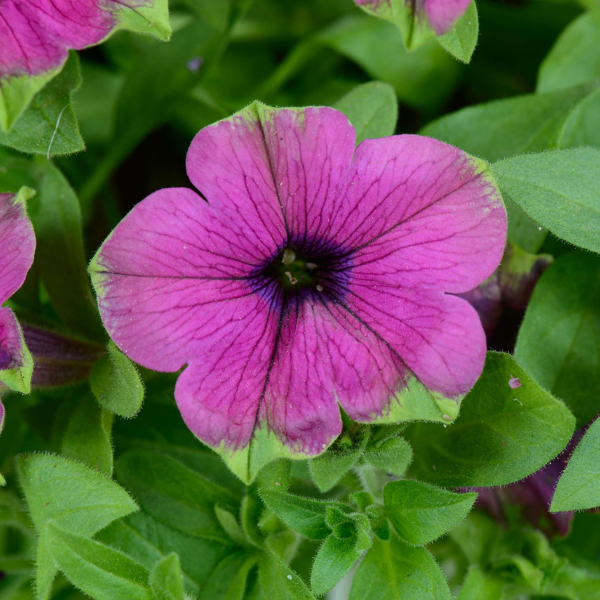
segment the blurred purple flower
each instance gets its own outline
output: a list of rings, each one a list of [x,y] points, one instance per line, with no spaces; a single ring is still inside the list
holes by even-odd
[[[139,203],[108,237],[90,266],[104,324],[119,347],[136,362],[157,371],[177,371],[188,364],[178,380],[174,396],[189,428],[204,442],[229,454],[247,448],[256,430],[275,432],[275,441],[296,456],[320,454],[342,430],[338,401],[349,416],[360,422],[397,421],[404,398],[410,393],[431,394],[436,401],[459,400],[472,387],[482,371],[485,355],[485,337],[477,314],[467,302],[454,295],[469,290],[489,276],[497,266],[505,245],[507,213],[486,164],[438,140],[410,135],[363,141],[355,151],[355,132],[344,114],[329,108],[273,109],[256,102],[230,118],[201,130],[192,142],[187,158],[188,176],[209,202],[190,189],[162,189]]]
[[[405,18],[417,20],[420,27],[429,27],[438,35],[442,35],[448,32],[465,12],[472,0],[355,0],[356,4],[368,12],[391,21],[396,21]]]

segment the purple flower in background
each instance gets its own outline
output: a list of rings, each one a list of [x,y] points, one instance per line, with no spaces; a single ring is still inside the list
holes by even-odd
[[[490,275],[499,263],[504,247],[507,223],[503,202],[485,164],[446,144],[424,137],[407,135],[364,141],[355,149],[355,132],[345,116],[331,108],[275,109],[256,103],[229,118],[199,131],[186,156],[188,176],[207,201],[188,188],[158,190],[136,206],[105,241],[90,266],[103,321],[115,343],[130,357],[150,370],[177,371],[187,364],[177,383],[174,395],[186,424],[202,441],[230,455],[248,448],[253,436],[263,435],[293,456],[317,455],[342,431],[338,402],[352,419],[364,422],[395,422],[406,397],[454,404],[472,387],[482,371],[486,347],[484,333],[475,309],[455,294],[471,289]]]
[[[448,32],[469,7],[471,0],[355,0],[356,4],[368,12],[394,22],[409,21],[411,27],[430,28],[437,35],[442,35]]]
[[[19,194],[0,194],[0,304],[4,302],[21,287],[32,264],[35,250],[35,236],[26,212],[26,201],[33,193],[24,187]],[[0,380],[12,389],[28,392],[32,366],[31,358],[23,341],[22,331],[12,310],[3,306],[0,310]]]

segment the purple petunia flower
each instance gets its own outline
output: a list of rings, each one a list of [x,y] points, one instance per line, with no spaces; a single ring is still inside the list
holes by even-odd
[[[355,0],[356,4],[368,12],[397,24],[409,40],[414,36],[424,38],[426,29],[438,36],[447,33],[454,26],[457,21],[466,11],[472,0]]]
[[[144,366],[159,371],[176,371],[188,364],[176,383],[175,398],[187,426],[204,442],[222,451],[236,473],[246,468],[251,447],[268,444],[268,455],[312,456],[321,453],[342,430],[338,402],[350,417],[361,422],[395,422],[414,418],[420,407],[438,407],[426,417],[441,421],[457,414],[460,398],[472,387],[482,371],[486,348],[485,337],[475,309],[456,295],[481,283],[498,265],[504,248],[507,223],[503,202],[485,163],[439,141],[410,134],[363,142],[355,149],[355,132],[344,114],[329,108],[275,109],[255,103],[231,117],[199,131],[187,155],[187,174],[204,198],[186,188],[162,189],[138,204],[106,240],[89,266],[103,320],[112,338],[127,355]]]
[[[35,250],[35,236],[26,212],[26,201],[34,192],[24,187],[18,194],[0,194],[0,304],[4,302],[21,287],[32,264]],[[0,310],[0,381],[13,389],[25,392],[29,391],[32,367],[32,360],[24,342],[20,326],[12,310],[3,306]]]
[[[165,40],[171,35],[168,23],[164,25],[167,13],[166,3],[162,0],[0,0],[0,123],[6,130],[18,116],[33,95],[53,76],[58,73],[66,61],[69,49],[79,50],[99,43],[117,28],[123,27],[137,31],[153,33]]]

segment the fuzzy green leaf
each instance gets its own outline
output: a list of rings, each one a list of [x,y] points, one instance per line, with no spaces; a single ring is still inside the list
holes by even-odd
[[[415,477],[441,486],[492,486],[508,484],[523,478],[541,468],[561,452],[571,438],[576,421],[565,405],[546,391],[508,354],[489,352],[482,376],[463,401],[460,415],[451,426],[444,428],[435,424],[417,424],[410,429],[410,439],[416,456],[411,471]],[[512,377],[520,378],[521,386],[513,390],[508,383]]]
[[[587,424],[598,412],[597,392],[600,385],[600,356],[597,350],[600,339],[600,258],[583,253],[571,253],[559,258],[542,276],[535,289],[519,332],[515,350],[515,357],[542,386],[558,397],[562,398],[578,420],[579,427]]]
[[[407,480],[402,480],[388,483],[384,489],[384,510],[397,533],[406,541],[411,544],[422,545],[428,544],[447,532],[459,523],[470,511],[477,497],[477,493],[456,493],[441,489],[428,484]]]
[[[456,23],[452,29],[445,34],[437,37],[438,43],[451,54],[460,61],[465,63],[469,63],[477,45],[479,30],[479,19],[475,0],[472,1],[466,11]]]
[[[573,453],[566,468],[558,482],[550,510],[553,512],[590,509],[600,506],[600,419],[597,419],[586,432]]]
[[[184,600],[184,591],[181,567],[178,555],[176,553],[172,553],[157,562],[151,571],[149,581],[156,600]]]
[[[127,418],[132,418],[140,411],[144,396],[144,388],[140,376],[132,362],[119,349],[111,340],[108,345],[108,353],[95,364],[91,374],[90,382],[92,390],[101,407],[115,414]]]
[[[336,102],[333,107],[342,112],[348,117],[356,132],[358,145],[362,140],[390,136],[395,132],[398,115],[398,103],[395,92],[392,86],[386,83],[374,81],[360,85]]]
[[[360,556],[362,553],[356,550],[354,540],[351,538],[339,539],[331,534],[321,545],[315,558],[311,574],[311,589],[316,596],[323,595],[334,587],[344,576]]]

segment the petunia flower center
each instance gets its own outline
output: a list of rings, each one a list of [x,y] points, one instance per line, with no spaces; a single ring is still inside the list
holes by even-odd
[[[318,264],[309,260],[301,255],[297,255],[296,251],[290,248],[285,248],[282,253],[279,265],[276,262],[272,265],[274,270],[278,271],[277,276],[283,289],[293,291],[308,287],[314,288],[318,291],[322,291],[323,287],[318,282],[318,272],[319,268]]]

